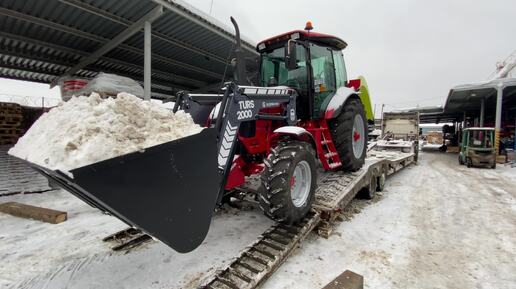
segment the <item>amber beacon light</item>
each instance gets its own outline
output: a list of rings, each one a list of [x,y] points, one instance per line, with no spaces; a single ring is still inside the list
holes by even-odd
[[[313,30],[312,22],[311,21],[307,21],[305,26],[305,30],[309,31],[312,30]]]

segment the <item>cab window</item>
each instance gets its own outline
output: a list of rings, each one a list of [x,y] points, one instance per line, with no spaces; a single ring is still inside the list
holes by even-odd
[[[346,86],[347,78],[347,77],[344,60],[342,53],[342,51],[333,51],[333,58],[335,65],[336,85],[337,88],[341,87]]]
[[[326,47],[316,45],[311,43],[310,45],[311,63],[313,71],[314,93],[314,116],[318,116],[320,113],[321,107],[324,100],[335,93],[336,89],[336,83],[332,50]]]
[[[285,85],[296,89],[301,94],[308,94],[306,93],[308,86],[307,73],[304,48],[300,45],[296,43],[297,64],[298,68],[293,70],[287,70],[285,65],[284,58],[285,49],[282,47],[276,49],[262,54],[261,73],[261,86],[270,86]]]

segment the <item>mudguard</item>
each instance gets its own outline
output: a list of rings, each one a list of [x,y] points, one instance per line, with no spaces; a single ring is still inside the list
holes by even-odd
[[[347,100],[352,96],[358,97],[361,101],[364,107],[366,113],[366,117],[368,121],[374,121],[374,116],[373,112],[368,88],[367,83],[364,77],[360,76],[358,79],[350,80],[348,86],[350,87],[339,87],[336,92],[331,98],[323,111],[324,115],[322,116],[326,119],[331,119],[336,117],[339,115]]]
[[[314,148],[315,150],[316,146],[315,139],[311,133],[305,129],[301,127],[295,126],[284,126],[274,130],[274,133],[279,136],[284,135],[288,135],[298,140],[305,141],[309,142]]]

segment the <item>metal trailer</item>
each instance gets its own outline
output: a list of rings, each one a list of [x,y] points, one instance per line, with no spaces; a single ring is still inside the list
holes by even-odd
[[[319,235],[326,238],[331,234],[333,225],[339,218],[342,211],[355,197],[360,192],[364,192],[366,197],[374,197],[374,192],[383,190],[386,178],[396,172],[415,162],[415,154],[392,151],[370,151],[364,165],[359,171],[350,173],[342,172],[320,172],[318,180],[318,188],[316,192],[316,199],[311,212],[297,225],[289,226],[277,223],[268,229],[253,243],[245,249],[224,269],[219,271],[208,281],[203,284],[200,288],[215,289],[244,289],[257,288],[273,274],[310,232],[314,231]]]

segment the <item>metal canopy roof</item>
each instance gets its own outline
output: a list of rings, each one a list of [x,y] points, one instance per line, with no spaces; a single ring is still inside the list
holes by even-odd
[[[42,1],[36,0],[18,1],[14,0],[1,0],[0,5],[0,77],[46,83],[50,83],[121,34],[159,6],[163,6],[163,12],[152,24],[152,96],[158,98],[170,95],[181,89],[204,91],[214,90],[228,75],[226,64],[231,53],[234,41],[232,30],[219,23],[214,19],[198,11],[182,1],[172,0],[49,0]],[[144,48],[144,34],[141,26],[135,33],[88,65],[73,74],[80,77],[91,78],[101,71],[130,77],[142,83],[143,78]],[[258,55],[249,41],[243,41],[243,49],[248,59],[253,59]]]
[[[502,109],[516,109],[516,78],[502,78],[480,83],[459,85],[451,89],[445,103],[444,107],[426,108],[416,108],[408,111],[416,111],[420,112],[420,123],[440,123],[462,121],[464,116],[465,111],[469,115],[479,115],[482,98],[485,102],[485,106],[486,116],[494,118],[496,106],[496,96],[498,86],[502,86],[503,94]]]
[[[480,106],[481,100],[484,99],[486,103],[486,110],[494,109],[496,105],[496,95],[498,87],[503,87],[503,99],[502,106],[505,104],[514,103],[514,95],[516,92],[516,78],[502,78],[480,83],[460,85],[453,87],[450,91],[443,111],[451,113],[458,112],[456,113],[478,111]]]

